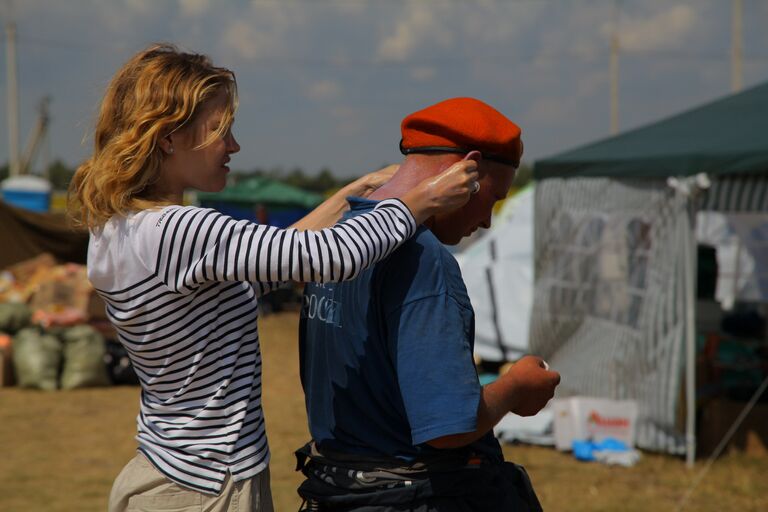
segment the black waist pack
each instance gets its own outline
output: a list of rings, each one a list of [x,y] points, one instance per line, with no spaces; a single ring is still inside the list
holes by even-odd
[[[296,451],[297,468],[307,477],[297,490],[304,501],[301,511],[340,512],[540,512],[542,509],[525,469],[511,462],[489,461],[461,451],[451,453],[436,460],[419,461],[404,466],[404,461],[392,459],[368,459],[359,457],[331,456],[324,451],[321,455],[311,443]]]

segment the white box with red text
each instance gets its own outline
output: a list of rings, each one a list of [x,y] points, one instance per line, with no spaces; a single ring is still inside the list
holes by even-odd
[[[638,410],[637,402],[633,400],[618,400],[581,396],[576,396],[567,398],[553,399],[552,404],[554,415],[554,431],[556,448],[560,450],[571,450],[573,440],[585,440],[600,441],[609,437],[622,441],[630,448],[634,447]]]

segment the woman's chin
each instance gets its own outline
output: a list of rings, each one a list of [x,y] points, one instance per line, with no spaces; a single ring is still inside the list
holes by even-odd
[[[217,181],[206,184],[206,186],[199,189],[200,191],[210,193],[217,193],[222,191],[226,186],[226,180]]]

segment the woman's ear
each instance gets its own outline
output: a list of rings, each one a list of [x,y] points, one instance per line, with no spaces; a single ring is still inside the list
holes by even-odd
[[[169,155],[173,153],[174,149],[170,133],[164,136],[160,137],[157,143],[163,153]]]

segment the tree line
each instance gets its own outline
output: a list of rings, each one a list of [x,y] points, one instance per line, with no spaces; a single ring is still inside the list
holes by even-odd
[[[354,178],[339,178],[328,168],[323,168],[311,175],[300,168],[294,168],[288,171],[280,167],[270,169],[255,168],[249,171],[237,170],[232,173],[231,177],[233,183],[255,176],[261,176],[278,181],[306,190],[322,194],[341,187],[353,180]],[[61,160],[55,160],[48,167],[48,178],[54,190],[66,190],[75,171],[74,167],[69,166]],[[9,175],[9,164],[0,166],[0,181],[5,180]]]
[[[314,173],[309,173],[302,169],[297,167],[287,170],[281,167],[270,168],[272,169],[255,168],[249,171],[237,170],[230,175],[233,183],[255,176],[261,176],[309,191],[324,194],[342,187],[352,181],[354,177],[337,177],[330,168],[325,167]],[[49,165],[47,174],[54,190],[66,190],[76,169],[69,166],[61,160],[57,159]],[[519,169],[512,188],[521,188],[531,180],[531,170],[529,166],[524,165]],[[9,176],[9,167],[7,163],[0,168],[0,182]]]

